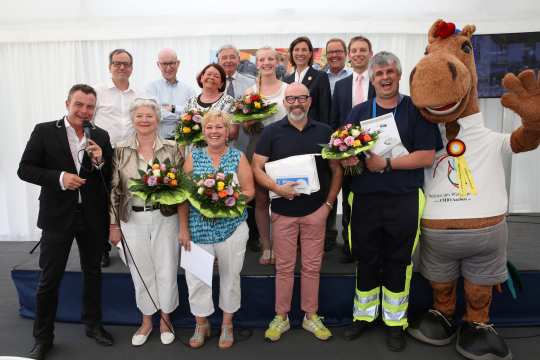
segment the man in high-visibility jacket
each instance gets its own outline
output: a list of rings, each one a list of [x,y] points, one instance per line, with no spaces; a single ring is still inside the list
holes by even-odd
[[[366,155],[364,172],[352,177],[351,192],[348,201],[352,208],[349,226],[349,244],[353,258],[357,261],[356,272],[356,288],[353,310],[353,325],[345,331],[345,337],[352,340],[357,337],[377,319],[380,312],[387,329],[387,345],[391,351],[402,351],[406,345],[404,331],[408,325],[407,314],[412,266],[411,257],[419,237],[419,221],[423,211],[424,197],[422,190],[424,167],[432,165],[436,149],[442,146],[438,128],[424,120],[409,98],[399,93],[399,83],[402,71],[399,59],[394,54],[382,51],[373,56],[368,65],[369,78],[376,92],[375,98],[355,106],[348,117],[347,123],[357,124],[364,120],[391,113],[393,118],[389,114],[384,129],[389,129],[395,121],[400,140],[385,147],[387,134],[381,133],[379,141],[384,143],[378,144]],[[360,160],[355,157],[341,161],[344,166],[356,165]]]

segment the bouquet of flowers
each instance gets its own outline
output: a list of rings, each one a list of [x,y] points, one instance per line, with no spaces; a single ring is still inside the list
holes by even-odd
[[[181,115],[176,128],[175,135],[175,139],[178,144],[183,145],[188,145],[192,144],[195,146],[205,146],[206,144],[203,138],[201,121],[204,114],[199,112],[195,110],[189,110],[189,111]]]
[[[139,170],[140,179],[131,179],[128,184],[128,188],[133,195],[138,197],[147,203],[165,205],[175,205],[181,203],[187,199],[188,194],[185,190],[186,178],[182,171],[180,166],[171,164],[169,158],[162,162],[155,158],[151,164],[149,164],[146,171]]]
[[[370,150],[376,142],[378,134],[377,132],[369,133],[365,131],[358,125],[347,124],[341,127],[332,134],[329,143],[323,146],[321,154],[324,159],[335,159],[340,160],[348,158]],[[345,174],[350,175],[359,175],[362,171],[362,165],[359,163],[358,165],[345,168]]]
[[[246,197],[242,194],[239,186],[232,173],[226,174],[220,170],[215,173],[211,173],[193,177],[192,191],[190,191],[189,200],[192,205],[204,216],[211,219],[220,218],[231,218],[241,216],[246,206]]]
[[[250,121],[259,121],[267,118],[276,113],[278,110],[277,104],[268,102],[259,94],[248,94],[235,101],[234,105],[233,120],[236,123],[244,123]],[[250,133],[257,133],[261,131],[263,127],[261,123],[257,122],[256,124],[249,126],[246,130]]]

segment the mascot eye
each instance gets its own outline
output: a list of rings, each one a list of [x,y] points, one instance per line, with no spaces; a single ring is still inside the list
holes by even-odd
[[[472,46],[470,42],[467,41],[462,44],[461,49],[462,51],[468,54],[470,54],[472,50]]]

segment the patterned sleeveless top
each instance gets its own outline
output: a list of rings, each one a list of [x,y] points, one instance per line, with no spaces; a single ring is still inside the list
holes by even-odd
[[[189,223],[192,241],[199,244],[210,244],[222,242],[231,236],[236,229],[247,217],[247,212],[245,209],[241,216],[235,218],[213,219],[209,219],[200,214],[194,207],[190,206],[189,219]],[[202,175],[215,172],[217,171],[213,166],[212,161],[208,155],[206,148],[194,147],[192,151],[193,167],[193,175]],[[219,167],[225,174],[237,172],[241,154],[239,150],[229,147],[226,153],[221,157]]]

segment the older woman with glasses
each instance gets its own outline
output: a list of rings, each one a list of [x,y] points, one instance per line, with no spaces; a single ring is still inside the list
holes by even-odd
[[[223,312],[223,319],[219,344],[219,348],[229,348],[234,344],[232,316],[241,306],[240,272],[243,266],[246,244],[250,233],[246,222],[247,214],[245,210],[240,216],[231,218],[209,219],[205,217],[195,208],[184,203],[180,208],[180,242],[187,251],[191,251],[191,241],[216,257],[218,263],[220,283],[219,289],[219,306]],[[232,173],[237,179],[242,193],[249,201],[254,195],[254,186],[252,172],[248,161],[242,152],[227,145],[231,123],[230,114],[211,111],[205,115],[202,122],[203,134],[208,146],[204,148],[195,148],[187,155],[184,167],[185,172],[200,176],[221,171],[227,175]],[[186,280],[188,288],[190,308],[196,319],[196,329],[188,344],[194,348],[201,347],[210,335],[210,325],[207,319],[214,311],[214,305],[212,299],[212,289],[190,272],[186,272]]]
[[[262,47],[256,51],[256,63],[259,74],[255,85],[247,90],[247,93],[258,93],[268,102],[277,104],[278,111],[274,114],[262,121],[262,125],[266,126],[280,120],[286,116],[286,111],[283,105],[283,100],[285,91],[287,84],[277,78],[278,54],[276,50],[270,47]],[[268,191],[260,186],[256,186],[255,197],[255,216],[261,244],[262,252],[259,263],[265,265],[272,264],[276,261],[272,253],[272,246],[270,238],[270,229],[269,200]],[[260,137],[260,132],[255,132],[247,131],[250,135],[250,140],[248,144],[246,154],[250,161],[256,146],[257,142]],[[245,125],[246,127],[257,126],[253,121]]]
[[[234,98],[224,93],[226,86],[226,73],[222,66],[218,64],[213,63],[204,67],[197,77],[197,83],[202,90],[202,93],[189,99],[185,107],[185,112],[193,110],[203,113],[210,111],[222,111],[230,113],[230,112],[234,111]],[[238,125],[231,125],[229,136],[229,139],[236,139],[238,135]]]
[[[137,306],[142,314],[142,323],[132,338],[132,345],[137,346],[143,345],[152,331],[152,315],[159,311],[161,315],[160,328],[162,344],[171,344],[175,337],[169,316],[179,305],[177,281],[178,255],[179,246],[176,240],[178,232],[178,219],[176,207],[168,208],[147,204],[142,200],[130,194],[128,181],[133,178],[139,178],[139,170],[145,171],[155,158],[162,162],[168,159],[174,164],[180,164],[183,159],[175,142],[162,139],[159,135],[160,106],[154,100],[142,99],[135,99],[130,108],[130,114],[135,132],[134,136],[116,145],[113,161],[113,176],[111,194],[110,219],[110,241],[117,246],[124,235],[123,252],[133,280]]]

